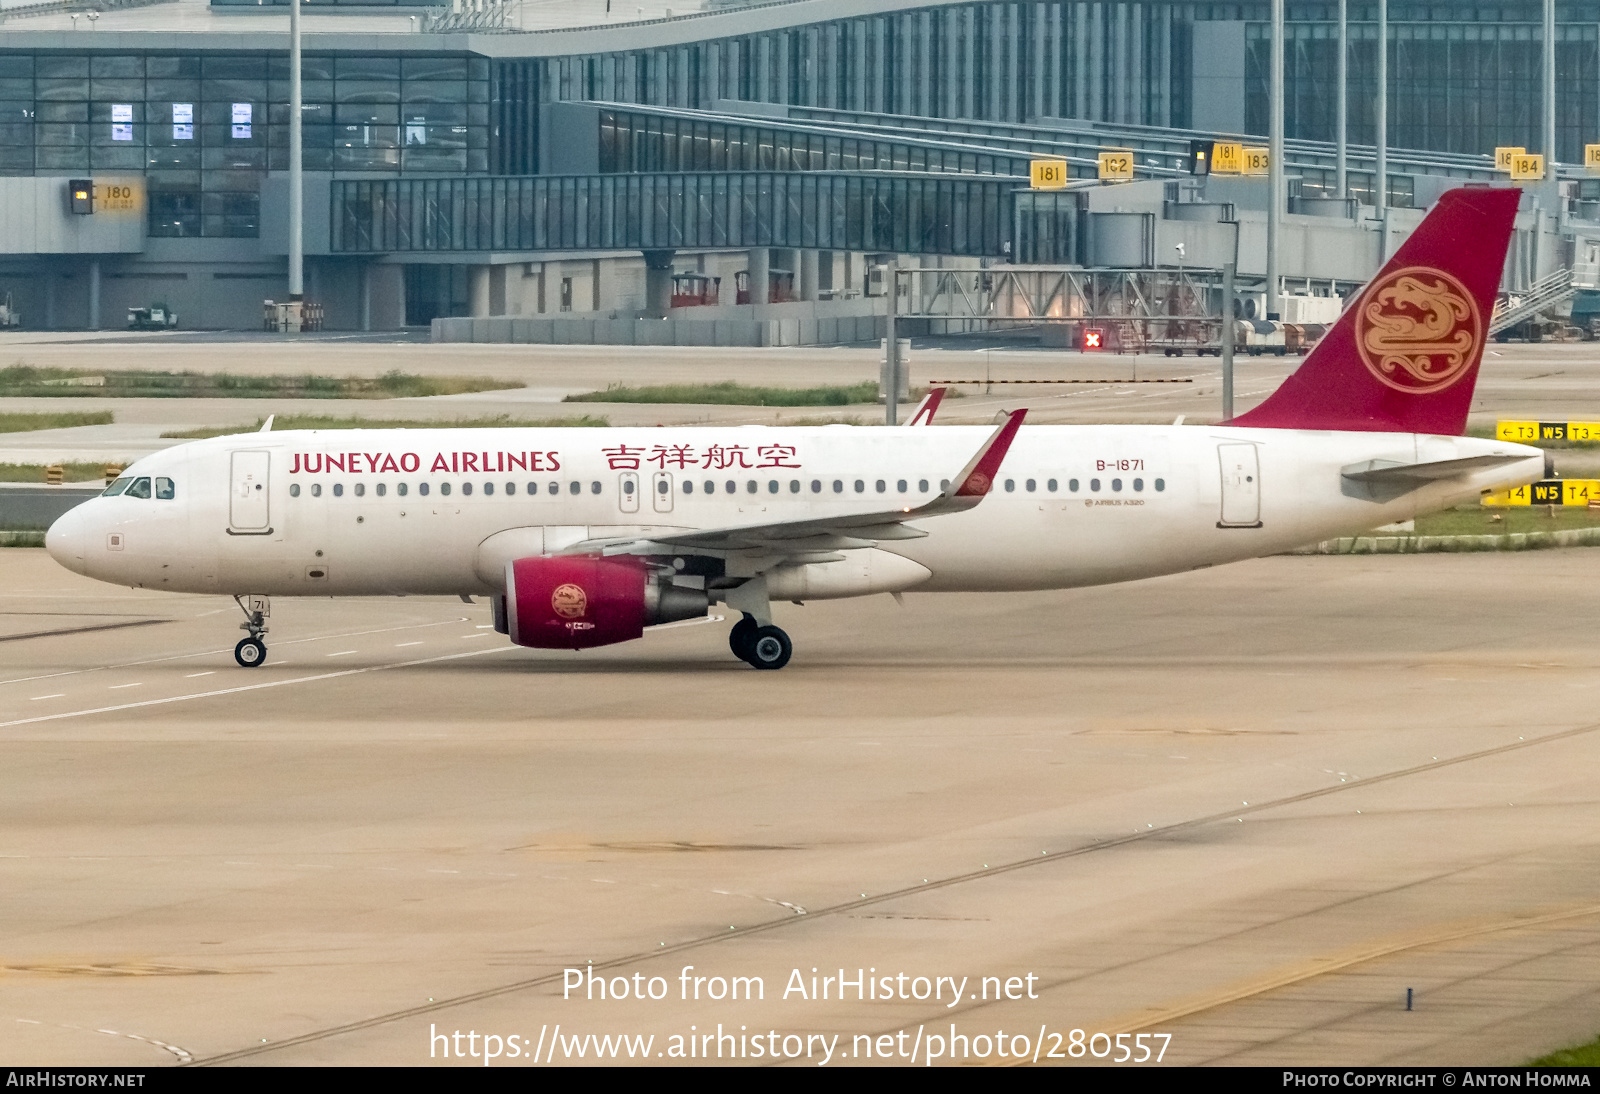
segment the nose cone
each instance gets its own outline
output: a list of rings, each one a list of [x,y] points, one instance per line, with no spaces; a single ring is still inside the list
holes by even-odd
[[[92,503],[85,503],[66,512],[52,524],[46,534],[45,545],[48,552],[59,564],[76,573],[87,574],[86,557],[90,526],[89,514],[85,512]]]

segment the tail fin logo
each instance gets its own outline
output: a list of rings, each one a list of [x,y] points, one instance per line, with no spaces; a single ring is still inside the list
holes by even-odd
[[[1370,287],[1356,317],[1356,346],[1370,373],[1388,387],[1409,394],[1430,394],[1446,389],[1464,376],[1475,359],[1483,338],[1483,320],[1473,294],[1454,276],[1438,268],[1414,266],[1394,271]]]

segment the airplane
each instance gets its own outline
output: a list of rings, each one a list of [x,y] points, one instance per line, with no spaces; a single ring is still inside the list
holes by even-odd
[[[135,462],[100,495],[63,515],[47,532],[46,549],[69,570],[120,586],[233,596],[246,616],[234,658],[244,668],[263,664],[271,597],[448,595],[489,597],[496,629],[525,648],[583,650],[638,639],[647,627],[706,617],[717,603],[741,614],[728,635],[732,653],[758,670],[788,664],[793,642],[775,622],[775,604],[882,594],[1051,590],[1133,580],[1248,559],[1414,517],[1538,479],[1547,470],[1541,449],[1463,434],[1519,197],[1513,188],[1465,188],[1447,192],[1292,376],[1259,406],[1220,425],[1023,426],[1026,410],[1005,412],[993,426],[929,426],[936,396],[915,414],[916,427],[786,427],[394,429],[259,432],[184,443]]]

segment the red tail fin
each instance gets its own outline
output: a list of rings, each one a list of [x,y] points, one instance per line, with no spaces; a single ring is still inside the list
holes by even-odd
[[[1233,419],[1229,424],[1271,428],[1459,434],[1464,430],[1520,195],[1516,189],[1466,188],[1448,191],[1293,375],[1261,405]]]

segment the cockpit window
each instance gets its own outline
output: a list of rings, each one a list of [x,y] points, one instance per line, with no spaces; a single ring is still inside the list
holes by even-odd
[[[151,479],[147,477],[139,477],[132,482],[125,492],[126,496],[135,498],[146,499],[151,498]]]
[[[107,487],[101,496],[107,497],[116,496],[122,494],[133,483],[134,479],[129,476],[124,476],[118,478]]]
[[[159,500],[173,500],[175,496],[175,486],[172,478],[158,477],[154,480],[155,488],[155,497]]]

